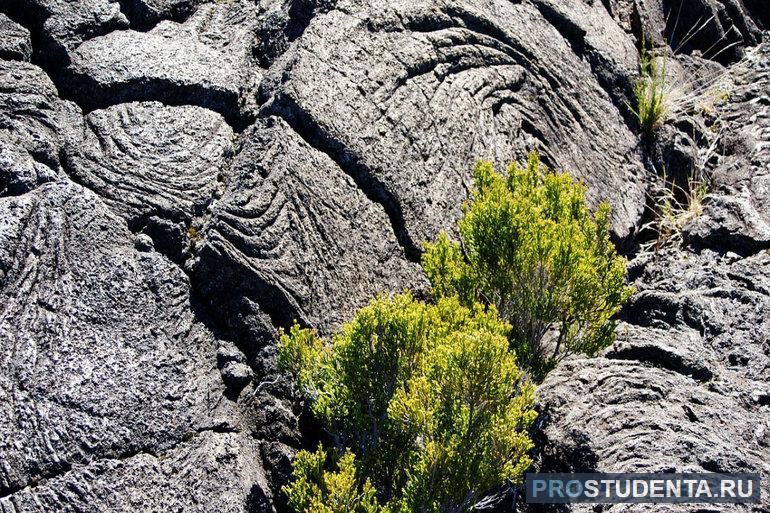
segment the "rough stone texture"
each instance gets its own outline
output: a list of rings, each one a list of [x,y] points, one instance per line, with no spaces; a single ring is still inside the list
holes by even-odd
[[[294,319],[326,330],[347,320],[357,307],[380,291],[397,290],[420,283],[417,266],[406,261],[382,207],[369,199],[329,157],[310,146],[280,118],[268,118],[257,122],[243,137],[243,142],[231,166],[226,191],[213,209],[211,221],[203,235],[205,242],[200,251],[196,273],[203,294],[218,302],[220,313],[238,311],[244,301],[255,301],[280,325],[288,325]],[[240,323],[251,324],[247,315]]]
[[[548,162],[571,170],[589,183],[592,199],[611,198],[615,206],[613,227],[620,237],[628,236],[639,223],[644,202],[643,170],[635,150],[636,142],[619,111],[581,53],[613,48],[612,60],[622,63],[626,73],[634,72],[633,48],[606,12],[592,23],[584,22],[587,32],[560,30],[560,15],[544,16],[546,1],[537,4],[490,0],[459,2],[338,2],[338,10],[315,17],[295,46],[272,68],[261,94],[274,96],[269,110],[286,118],[303,136],[328,153],[372,195],[378,198],[401,230],[400,239],[412,252],[461,214],[458,197],[465,197],[473,164],[479,158],[503,162],[522,157],[532,148],[539,149]],[[582,40],[599,41],[595,47]]]
[[[156,247],[180,260],[182,247],[173,247],[173,241],[180,241],[176,245],[186,246],[188,229],[196,216],[201,216],[220,188],[218,180],[221,170],[232,151],[233,132],[220,115],[200,107],[188,106],[165,106],[157,102],[122,104],[88,114],[77,138],[73,136],[67,147],[67,167],[72,178],[100,195],[111,209],[122,217],[134,231],[142,229],[154,236]]]
[[[254,423],[243,426],[236,405],[224,397],[225,389],[216,366],[217,340],[203,324],[189,296],[189,280],[178,268],[154,251],[136,250],[126,226],[92,193],[64,179],[18,197],[0,199],[0,297],[5,308],[0,313],[0,361],[4,370],[0,380],[0,511],[148,511],[152,510],[209,511],[270,511],[271,492],[260,463],[260,445],[251,434]],[[258,389],[249,391],[244,406],[263,399]],[[274,419],[266,419],[268,429]]]
[[[764,251],[746,258],[733,254],[719,255],[706,250],[701,254],[672,251],[634,264],[642,275],[635,281],[639,291],[625,311],[626,322],[619,327],[619,341],[598,359],[573,358],[551,373],[539,392],[543,416],[542,470],[551,471],[584,471],[759,472],[766,476],[770,469],[770,386],[770,354],[767,343],[770,301],[770,252]],[[653,506],[615,506],[610,511],[660,511]],[[765,498],[770,490],[766,481],[761,492]],[[592,511],[589,507],[575,507],[572,511]],[[689,511],[686,505],[670,510]]]
[[[0,268],[3,311],[0,320],[0,337],[4,342],[2,349],[2,419],[0,491],[3,495],[46,477],[66,472],[73,464],[85,464],[99,458],[118,458],[134,452],[162,450],[174,446],[186,432],[207,426],[207,417],[217,398],[216,375],[210,370],[215,348],[214,337],[197,322],[186,297],[187,278],[156,253],[136,253],[125,225],[112,215],[95,195],[74,184],[61,182],[46,184],[26,195],[1,199]]]
[[[261,8],[259,34],[259,42],[257,54],[261,64],[266,67],[272,64],[274,60],[286,51],[291,43],[302,35],[310,22],[316,15],[330,11],[336,4],[338,0],[296,0],[286,1],[266,0],[258,3]]]
[[[0,511],[7,512],[21,511],[46,513],[53,511],[112,512],[167,511],[235,513],[245,511],[270,511],[263,474],[257,473],[260,455],[255,444],[250,438],[231,433],[206,431],[196,434],[176,447],[156,454],[138,453],[119,459],[99,460],[84,466],[76,466],[63,476],[54,478],[34,487],[22,490],[5,499],[0,499]]]
[[[686,248],[639,256],[629,266],[638,290],[624,312],[618,342],[597,359],[574,358],[553,372],[539,391],[542,412],[540,464],[544,471],[663,471],[770,472],[770,387],[770,347],[768,343],[770,296],[768,237],[767,173],[770,166],[768,135],[768,55],[766,45],[748,50],[743,61],[729,70],[731,100],[715,107],[710,126],[717,137],[705,169],[715,187],[705,200],[704,213],[685,227]],[[656,507],[615,505],[609,511],[662,511]],[[665,511],[689,511],[685,506],[670,506]],[[767,498],[770,488],[764,481],[762,495]],[[592,511],[588,508],[574,506],[571,511]],[[752,509],[733,506],[729,511]]]
[[[128,28],[128,21],[121,11],[117,0],[4,0],[1,10],[16,19],[22,20],[24,24],[35,31],[40,41],[40,59],[50,66],[59,67],[67,62],[69,53],[87,39],[116,30]]]
[[[317,428],[304,414],[290,378],[277,370],[275,335],[295,319],[328,333],[376,293],[425,288],[416,263],[423,240],[453,226],[470,185],[470,169],[477,158],[493,159],[500,167],[536,148],[548,164],[567,168],[587,182],[592,203],[607,198],[614,205],[613,232],[630,249],[639,241],[651,190],[663,167],[680,186],[694,167],[713,181],[702,216],[685,227],[682,247],[635,257],[629,271],[639,290],[624,313],[617,343],[596,360],[571,359],[552,373],[541,390],[540,469],[761,471],[767,491],[770,455],[770,347],[770,257],[768,48],[757,44],[770,21],[764,0],[216,0],[0,0],[0,139],[0,496],[0,511],[286,511],[280,487],[287,482],[293,452],[317,441]],[[685,98],[716,77],[731,97],[717,101],[708,94],[673,113],[652,141],[639,135],[629,108],[642,32],[663,48],[668,40],[677,48],[668,63],[670,82]],[[485,511],[510,511],[511,496],[501,492]],[[704,24],[682,45],[694,23]],[[641,511],[617,505],[611,511]]]
[[[89,110],[129,101],[156,100],[174,104],[193,104],[219,112],[232,124],[241,125],[254,115],[256,89],[262,75],[252,54],[258,21],[256,7],[247,0],[231,0],[204,5],[182,24],[165,20],[148,32],[118,31],[88,41],[77,48],[72,55],[72,63],[66,72],[65,82],[79,103]]]
[[[29,60],[31,56],[32,50],[31,40],[29,31],[25,28],[14,22],[4,14],[0,13],[0,59],[15,60]]]
[[[56,88],[43,70],[27,62],[0,60],[0,196],[19,194],[29,191],[41,183],[52,180],[61,172],[60,153],[71,125],[80,122],[80,112],[74,104],[60,100]]]
[[[718,151],[719,160],[713,171],[714,181],[719,187],[707,198],[704,215],[686,228],[685,234],[693,245],[714,247],[746,254],[770,247],[770,41],[749,52],[744,61],[733,70],[735,85],[731,91],[731,101],[720,110],[716,126],[718,131],[724,135]]]

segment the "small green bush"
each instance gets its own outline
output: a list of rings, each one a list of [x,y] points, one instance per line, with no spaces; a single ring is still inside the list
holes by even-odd
[[[633,291],[625,285],[625,260],[617,255],[609,236],[609,205],[601,204],[593,216],[585,204],[585,187],[566,174],[556,174],[541,166],[537,153],[531,153],[526,168],[512,163],[506,177],[496,173],[490,163],[478,163],[474,171],[475,188],[458,225],[463,244],[454,243],[443,232],[435,243],[427,244],[422,263],[436,298],[457,296],[463,305],[470,306],[478,301],[495,306],[500,315],[512,325],[510,339],[522,365],[529,369],[536,379],[540,379],[563,358],[572,353],[595,354],[615,340],[615,324],[610,320]]]
[[[667,71],[666,53],[663,54],[662,63],[659,64],[657,54],[643,41],[640,58],[640,66],[639,75],[634,84],[634,94],[635,106],[628,105],[636,117],[643,132],[650,133],[662,124],[666,116],[668,108],[666,87]]]
[[[326,451],[319,445],[317,452],[300,451],[292,463],[294,481],[284,488],[289,500],[289,507],[298,512],[329,513],[390,513],[389,509],[378,504],[375,490],[368,480],[360,484],[355,467],[355,455],[349,451],[336,462],[337,471],[326,470],[329,460],[335,459],[336,453],[332,451]]]
[[[295,482],[284,489],[295,511],[370,511],[417,512],[468,511],[484,492],[507,481],[519,482],[532,461],[527,454],[532,445],[527,433],[535,418],[533,385],[524,379],[507,339],[510,326],[499,319],[494,307],[462,306],[456,297],[440,298],[435,305],[423,303],[406,293],[391,298],[380,297],[364,308],[330,340],[322,340],[312,331],[295,326],[280,338],[279,364],[296,375],[299,387],[313,411],[333,439],[339,463],[320,449],[315,453],[300,452],[295,463]],[[376,502],[372,490],[378,491]]]

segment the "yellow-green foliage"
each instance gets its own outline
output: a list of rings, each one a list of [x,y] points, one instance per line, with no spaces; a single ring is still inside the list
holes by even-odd
[[[189,239],[194,240],[196,240],[200,238],[200,230],[195,226],[192,225],[187,228],[187,232]]]
[[[617,255],[609,236],[609,205],[601,204],[593,215],[585,205],[585,187],[566,174],[553,173],[540,164],[537,154],[532,153],[525,168],[513,163],[509,168],[507,177],[496,173],[490,163],[478,163],[474,171],[475,188],[458,225],[463,248],[442,233],[435,243],[427,244],[423,259],[423,268],[432,284],[435,297],[457,296],[466,307],[480,301],[496,307],[502,317],[512,325],[510,339],[522,365],[530,369],[539,379],[567,355],[577,353],[592,355],[613,342],[616,328],[611,318],[628,298],[632,290],[625,285],[625,260]]]
[[[467,511],[485,491],[508,480],[518,483],[531,462],[527,454],[532,444],[526,433],[535,418],[533,386],[525,380],[506,338],[511,327],[499,319],[494,307],[462,306],[456,297],[440,298],[436,304],[424,304],[406,293],[390,298],[381,296],[364,308],[330,340],[320,340],[314,332],[295,327],[281,337],[279,357],[281,366],[296,373],[300,389],[310,401],[312,410],[332,436],[339,454],[344,454],[338,465],[330,464],[324,456],[302,453],[301,468],[295,467],[295,483],[285,489],[295,512],[335,511],[329,501],[332,496],[350,497],[352,475],[358,497],[368,497],[373,485],[380,504],[395,512]],[[329,474],[303,470],[326,460]],[[344,511],[380,511],[372,502]],[[335,481],[338,490],[329,484],[335,472],[346,477]],[[357,455],[354,471],[351,451]],[[333,509],[321,510],[320,503]]]
[[[325,451],[320,444],[317,452],[300,451],[292,463],[294,481],[284,488],[289,500],[289,505],[294,511],[320,513],[389,513],[390,509],[379,506],[374,488],[368,480],[361,484],[355,469],[355,454],[348,452],[338,460],[336,470],[326,470],[327,462],[334,459],[335,452]]]

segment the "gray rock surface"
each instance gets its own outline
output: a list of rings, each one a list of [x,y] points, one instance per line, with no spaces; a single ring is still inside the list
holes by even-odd
[[[0,147],[0,196],[25,193],[42,183],[52,180],[61,173],[60,153],[72,125],[80,122],[80,111],[73,103],[60,100],[55,86],[42,69],[28,62],[0,60]]]
[[[624,311],[618,342],[597,359],[574,358],[551,373],[539,393],[542,411],[540,466],[545,471],[594,471],[759,472],[764,476],[770,472],[770,402],[767,398],[770,381],[770,351],[768,345],[770,297],[766,176],[770,167],[768,116],[768,55],[766,45],[748,50],[742,62],[730,69],[730,100],[714,108],[713,130],[718,136],[705,170],[711,178],[712,190],[705,200],[703,213],[684,227],[686,247],[637,257],[629,266],[638,291]],[[661,511],[656,507],[615,505],[609,511]],[[687,506],[670,506],[666,511],[688,511]],[[761,493],[767,498],[770,487],[765,479]],[[728,510],[765,511],[735,506]],[[572,511],[592,511],[576,505]]]
[[[33,487],[23,489],[6,499],[0,499],[0,511],[8,512],[23,511],[27,512],[78,511],[93,513],[108,511],[129,513],[149,511],[219,512],[232,513],[247,511],[270,511],[265,490],[265,476],[258,472],[260,456],[255,443],[249,438],[235,433],[221,433],[205,431],[191,436],[174,448],[154,454],[142,452],[115,459],[98,460],[88,465],[76,466],[64,475],[53,478]]]
[[[0,377],[0,510],[5,511],[152,511],[156,510],[205,511],[240,511],[268,507],[271,493],[260,463],[259,443],[250,434],[252,423],[243,428],[236,405],[225,398],[225,386],[216,367],[217,341],[201,320],[190,298],[188,277],[157,252],[134,250],[133,235],[96,195],[64,179],[17,197],[0,198],[0,296],[4,305],[0,319],[3,373]],[[261,397],[252,390],[249,400]]]
[[[674,250],[635,264],[643,270],[636,284],[639,290],[626,311],[626,322],[619,327],[619,341],[597,359],[574,358],[553,371],[539,391],[543,417],[541,468],[545,471],[674,472],[770,472],[770,403],[765,398],[770,388],[770,359],[767,343],[770,278],[770,252],[764,251],[746,258],[733,254],[719,255],[707,250],[700,254],[681,252]],[[660,511],[652,506],[613,506],[610,511]],[[766,497],[770,488],[765,480],[761,494]],[[593,511],[584,506],[573,511]],[[686,505],[671,510],[688,511]]]
[[[718,113],[716,128],[723,136],[723,142],[718,150],[719,161],[713,170],[714,182],[718,186],[706,200],[704,214],[685,229],[685,235],[693,245],[700,247],[705,246],[742,253],[751,253],[770,246],[770,43],[766,43],[749,52],[745,59],[733,69],[732,74],[735,85],[730,91],[731,99]]]
[[[225,312],[238,310],[244,301],[259,303],[278,325],[289,325],[295,319],[326,331],[350,318],[355,310],[379,292],[398,290],[421,283],[417,266],[406,260],[383,208],[368,198],[331,158],[310,146],[280,118],[259,120],[245,135],[229,170],[226,190],[212,211],[211,221],[203,234],[204,243],[199,252],[196,274],[203,295],[220,304],[227,297]],[[240,323],[252,324],[247,315]]]
[[[400,230],[399,237],[411,253],[461,214],[457,198],[466,196],[473,164],[478,158],[504,162],[525,156],[532,147],[541,151],[548,162],[571,170],[589,183],[592,200],[611,198],[615,206],[614,229],[623,238],[637,227],[645,200],[642,165],[636,151],[636,140],[624,122],[620,112],[581,53],[585,50],[579,29],[576,34],[559,32],[559,15],[544,17],[545,3],[490,1],[458,2],[339,2],[335,11],[315,17],[298,42],[272,67],[261,94],[273,97],[268,111],[281,115],[308,140],[331,155],[372,196],[378,198]],[[635,65],[631,43],[605,13],[592,25],[586,20],[584,38],[596,42],[595,53],[612,47],[614,66],[632,74]]]
[[[165,103],[198,105],[220,113],[232,124],[242,124],[254,116],[257,86],[262,76],[252,53],[258,21],[256,7],[247,0],[233,0],[213,3],[202,6],[183,23],[163,21],[148,32],[129,31],[115,31],[101,37],[92,38],[81,45],[71,54],[72,63],[66,71],[64,82],[80,104],[89,110],[131,101],[159,100]]]
[[[222,168],[232,152],[233,131],[220,115],[196,106],[166,106],[158,102],[122,104],[89,113],[77,134],[70,139],[65,152],[68,171],[74,180],[99,194],[112,211],[124,218],[131,229],[147,231],[154,238],[156,248],[180,261],[188,243],[188,230],[194,230],[193,219],[202,216],[210,203],[219,192]]]
[[[0,200],[2,300],[4,306],[0,320],[0,335],[3,343],[2,405],[0,493],[28,487],[38,480],[65,472],[73,465],[145,451],[159,451],[173,447],[186,432],[205,427],[216,402],[218,376],[211,369],[216,344],[210,333],[197,321],[185,296],[187,278],[156,253],[136,253],[124,223],[110,213],[94,194],[66,181],[45,184],[29,194]]]
[[[117,0],[3,0],[2,11],[16,19],[22,20],[26,27],[34,31],[39,39],[40,60],[52,67],[59,67],[66,64],[70,52],[87,39],[113,31],[128,28],[128,21],[121,11]]]
[[[83,140],[71,140],[67,153],[67,162],[72,177],[80,183],[97,192],[112,210],[126,219],[129,224],[135,224],[142,218],[154,214],[189,223],[194,215],[201,213],[216,192],[218,174],[232,151],[233,132],[220,115],[202,108],[191,106],[168,107],[158,102],[120,104],[108,109],[91,112],[85,118]]]
[[[0,12],[0,59],[15,60],[29,60],[32,52],[31,37],[27,29],[13,21],[5,15]]]
[[[257,52],[257,56],[264,67],[269,67],[275,60],[287,50],[290,44],[301,36],[312,19],[319,14],[328,12],[336,6],[337,0],[265,0],[259,2],[261,23],[258,31],[259,41]]]
[[[681,247],[634,255],[629,271],[638,291],[623,313],[618,342],[596,359],[570,359],[552,373],[538,394],[542,409],[537,455],[540,469],[760,471],[766,500],[770,457],[770,351],[768,345],[770,298],[770,112],[770,53],[759,43],[770,23],[764,0],[384,0],[0,0],[0,354],[0,511],[286,511],[280,487],[288,481],[293,452],[317,439],[290,380],[277,370],[275,336],[295,320],[329,333],[376,293],[426,288],[417,264],[421,243],[443,229],[452,230],[468,192],[472,164],[490,158],[500,167],[536,148],[548,164],[568,169],[587,183],[591,202],[608,199],[614,207],[613,232],[627,250],[644,240],[652,193],[664,170],[682,186],[693,169],[709,177],[711,188],[701,216],[685,226]],[[662,47],[671,41],[670,80],[681,102],[652,141],[640,135],[629,107],[642,33]],[[609,511],[641,511],[617,505]]]

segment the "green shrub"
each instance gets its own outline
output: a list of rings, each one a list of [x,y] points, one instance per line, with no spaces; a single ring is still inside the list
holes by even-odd
[[[667,62],[665,52],[663,55],[661,64],[659,64],[658,57],[654,51],[649,47],[643,38],[640,60],[640,68],[639,75],[634,83],[634,94],[635,106],[628,105],[638,120],[641,129],[645,132],[650,133],[662,124],[666,116],[668,108],[666,87],[667,71]]]
[[[486,491],[509,480],[518,483],[531,462],[527,454],[532,445],[527,432],[535,418],[533,386],[525,380],[506,338],[511,327],[499,319],[494,307],[462,306],[457,298],[440,298],[436,304],[424,304],[406,293],[390,298],[382,296],[363,309],[330,340],[322,340],[312,331],[295,326],[281,337],[279,357],[280,366],[295,373],[301,392],[309,399],[311,410],[331,435],[341,464],[330,463],[323,453],[302,453],[295,469],[295,482],[284,490],[296,512],[321,511],[319,503],[336,511],[329,503],[330,497],[371,497],[371,487],[377,490],[378,506],[370,501],[347,511],[379,511],[379,505],[400,512],[467,511]],[[331,476],[342,475],[335,483],[339,489],[330,489]],[[320,471],[319,462],[327,461],[327,475]]]
[[[368,480],[360,484],[355,467],[355,455],[350,451],[336,461],[337,471],[326,470],[329,460],[333,460],[335,455],[333,451],[326,452],[320,444],[317,452],[300,451],[292,463],[294,481],[285,487],[285,491],[289,499],[289,507],[298,512],[329,513],[389,513],[390,509],[379,506],[374,488]]]
[[[511,324],[510,341],[522,364],[539,380],[563,358],[572,353],[595,354],[615,340],[615,325],[610,319],[628,298],[632,290],[625,285],[625,260],[617,255],[609,236],[609,205],[601,204],[593,216],[585,204],[585,187],[566,174],[556,174],[541,166],[537,154],[532,153],[525,168],[512,163],[506,177],[496,173],[490,163],[478,163],[474,171],[475,188],[458,225],[463,247],[441,234],[434,244],[427,244],[422,266],[432,284],[435,297],[457,296],[467,307],[478,301],[495,306],[500,315]]]

